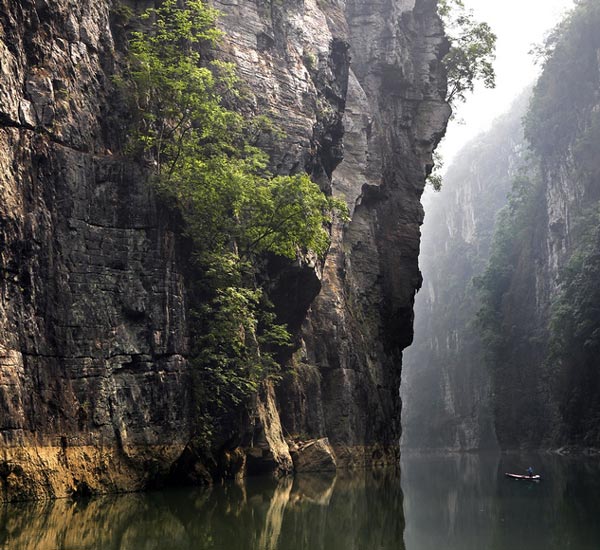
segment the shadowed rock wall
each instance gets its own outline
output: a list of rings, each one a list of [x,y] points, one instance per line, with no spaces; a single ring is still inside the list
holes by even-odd
[[[400,402],[399,395],[401,351],[412,339],[412,309],[415,292],[421,281],[418,268],[419,228],[423,218],[420,197],[423,190],[426,166],[431,162],[431,153],[444,131],[449,109],[443,101],[445,83],[439,62],[446,44],[433,2],[342,2],[351,59],[344,119],[344,158],[331,177],[333,194],[346,199],[353,220],[344,227],[335,224],[332,230],[332,247],[323,268],[321,292],[311,306],[301,331],[302,347],[294,359],[297,373],[287,378],[278,391],[284,426],[293,439],[307,434],[328,437],[342,465],[358,465],[397,460],[400,431]],[[330,28],[338,32],[336,12],[329,13]]]
[[[117,118],[119,106],[111,103],[111,80],[117,57],[107,2],[65,2],[3,2],[0,8],[2,39],[0,46],[0,269],[0,498],[64,494],[76,490],[136,489],[144,486],[180,454],[188,433],[189,384],[185,367],[186,335],[184,286],[174,225],[159,210],[139,167],[130,164],[119,155]]]
[[[169,212],[159,206],[146,182],[144,167],[131,164],[121,154],[125,114],[115,98],[112,81],[124,49],[123,17],[111,1],[10,1],[0,3],[0,403],[0,499],[59,496],[77,492],[140,489],[166,478],[191,438],[191,396],[186,354],[186,244]],[[272,155],[273,168],[282,172],[309,171],[324,191],[346,198],[353,216],[349,225],[333,224],[331,253],[323,264],[311,258],[270,268],[270,290],[279,314],[297,334],[300,349],[289,362],[295,371],[274,392],[268,387],[257,397],[257,406],[239,441],[245,455],[266,461],[273,472],[291,469],[290,441],[328,438],[342,465],[396,457],[399,434],[399,397],[400,351],[411,340],[413,295],[420,282],[417,260],[422,211],[419,200],[432,151],[444,130],[449,108],[444,104],[445,82],[439,60],[446,46],[434,1],[266,1],[230,3],[215,1],[226,35],[218,55],[234,61],[249,92],[245,110],[269,115],[285,134],[262,144]]]

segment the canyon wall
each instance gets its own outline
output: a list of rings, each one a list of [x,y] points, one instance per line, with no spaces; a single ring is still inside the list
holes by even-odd
[[[543,72],[533,91],[533,97],[526,117],[525,132],[531,147],[527,174],[512,191],[509,208],[497,226],[489,264],[482,280],[484,296],[480,317],[491,374],[496,433],[503,448],[596,448],[600,446],[600,380],[597,367],[600,347],[598,277],[600,170],[598,161],[600,128],[600,7],[597,2],[585,1],[580,3],[552,35],[548,45]]]
[[[202,463],[189,445],[194,432],[191,374],[187,361],[189,246],[177,215],[162,205],[147,182],[150,167],[134,163],[124,154],[127,114],[112,82],[125,63],[128,10],[106,0],[25,0],[18,3],[0,2],[0,422],[0,500],[140,489],[172,482],[198,482],[216,473],[286,472],[292,469],[370,464],[397,459],[400,430],[400,353],[412,338],[412,300],[421,280],[417,264],[422,209],[419,201],[433,150],[444,132],[449,110],[445,102],[445,76],[440,61],[447,47],[434,0],[215,1],[225,35],[217,55],[234,62],[247,90],[249,112],[268,115],[282,131],[280,138],[262,144],[271,155],[272,167],[281,173],[308,171],[325,192],[346,199],[352,221],[331,226],[332,246],[325,261],[307,258],[270,265],[269,291],[280,319],[294,332],[298,346],[278,387],[266,383],[239,425],[239,436],[226,444],[210,466]],[[138,11],[151,4],[142,2],[131,6]],[[317,448],[316,459],[305,458]]]
[[[115,17],[108,2],[5,2],[1,6],[2,39],[0,49],[0,148],[0,271],[0,498],[25,498],[63,495],[78,491],[135,489],[150,483],[178,458],[189,436],[190,383],[185,360],[187,347],[184,278],[181,270],[186,256],[177,233],[177,222],[161,211],[144,177],[144,167],[134,165],[122,154],[121,125],[127,115],[113,99],[112,75],[117,72],[118,48],[124,37],[113,27]]]
[[[542,73],[531,94],[531,101],[522,98],[496,127],[464,150],[448,173],[441,197],[432,199],[424,234],[422,265],[425,277],[425,287],[417,304],[417,336],[414,346],[406,352],[403,391],[405,432],[402,439],[405,448],[467,450],[499,446],[503,449],[559,449],[565,452],[600,449],[600,377],[598,373],[600,346],[600,297],[598,285],[600,274],[600,7],[597,2],[583,0],[550,35],[541,53]]]
[[[521,125],[529,102],[530,91],[526,91],[511,107],[507,113],[495,121],[490,129],[476,138],[459,152],[445,174],[442,191],[428,195],[420,261],[425,282],[415,301],[415,341],[404,353],[401,394],[404,407],[402,445],[404,449],[472,450],[496,447],[492,397],[491,374],[485,362],[485,349],[476,320],[481,303],[476,281],[483,273],[489,258],[496,219],[500,210],[506,206],[513,181],[526,166],[527,150]]]

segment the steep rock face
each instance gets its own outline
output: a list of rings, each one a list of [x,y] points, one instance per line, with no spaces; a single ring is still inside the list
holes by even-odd
[[[494,380],[496,430],[502,447],[600,447],[600,379],[598,375],[598,353],[600,349],[598,275],[600,173],[598,161],[600,90],[600,8],[597,3],[583,1],[556,32],[556,42],[534,91],[525,129],[534,153],[530,162],[536,174],[514,197],[515,208],[501,234],[496,237],[499,244],[496,261],[490,264],[487,277],[488,303],[488,330],[496,335],[490,347]]]
[[[146,485],[182,452],[189,429],[189,388],[184,358],[186,352],[184,288],[174,224],[160,214],[140,169],[111,152],[119,149],[113,116],[119,107],[110,103],[111,77],[116,63],[107,2],[65,2],[4,2],[0,7],[2,38],[0,49],[0,146],[1,152],[0,191],[0,498],[66,494],[76,490],[136,489]]]
[[[158,205],[142,169],[121,156],[122,107],[115,102],[111,77],[118,69],[124,37],[120,10],[109,2],[33,1],[1,3],[0,80],[0,195],[0,435],[0,498],[60,496],[76,492],[138,489],[161,481],[173,470],[187,478],[206,475],[184,450],[192,434],[189,372],[186,361],[186,243],[179,235],[178,220]],[[263,144],[272,156],[273,168],[282,172],[308,170],[324,190],[346,198],[353,218],[346,228],[336,222],[332,228],[332,249],[324,265],[314,259],[270,267],[270,291],[280,316],[297,333],[300,349],[289,363],[295,371],[274,392],[268,385],[257,397],[255,410],[245,425],[239,449],[226,449],[222,458],[231,470],[290,471],[292,461],[284,435],[299,439],[328,437],[340,465],[396,456],[399,431],[400,350],[411,340],[413,295],[420,282],[417,260],[421,211],[419,200],[432,151],[444,130],[449,108],[444,103],[444,76],[439,61],[446,45],[434,0],[368,2],[266,1],[230,3],[215,0],[226,35],[218,55],[234,61],[248,88],[246,110],[269,115],[284,132],[283,138]]]
[[[370,463],[397,459],[400,430],[400,403],[399,394],[401,351],[412,339],[412,309],[415,291],[421,283],[417,262],[423,212],[419,201],[423,188],[426,165],[431,162],[431,154],[445,128],[450,109],[439,99],[444,96],[444,83],[438,62],[446,44],[433,2],[359,2],[345,3],[345,13],[352,61],[344,119],[344,159],[333,174],[332,193],[346,199],[353,219],[345,228],[335,225],[332,232],[332,246],[323,270],[322,290],[312,305],[302,329],[303,347],[295,359],[295,369],[301,374],[285,380],[279,392],[284,425],[292,436],[328,437],[342,465]]]
[[[506,206],[513,179],[525,163],[526,149],[521,122],[531,95],[529,90],[513,104],[509,112],[497,120],[488,132],[479,136],[459,152],[445,176],[442,192],[428,197],[420,262],[424,280],[424,286],[417,297],[415,308],[415,340],[404,356],[401,394],[404,406],[402,447],[410,449],[470,450],[495,447],[491,375],[485,364],[484,349],[475,320],[481,305],[474,279],[481,276],[489,258],[496,217],[501,209]]]

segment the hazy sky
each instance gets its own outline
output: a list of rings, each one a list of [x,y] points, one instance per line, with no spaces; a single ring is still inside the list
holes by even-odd
[[[445,161],[445,168],[449,165],[452,158],[465,143],[486,128],[498,116],[507,110],[513,100],[519,93],[538,73],[539,69],[534,64],[533,57],[528,54],[534,44],[542,42],[545,35],[560,21],[561,17],[573,4],[573,0],[465,0],[465,5],[474,11],[478,20],[487,21],[498,36],[496,68],[497,78],[495,90],[489,90],[479,87],[468,99],[466,104],[460,106],[457,113],[457,121],[452,121],[440,150]]]

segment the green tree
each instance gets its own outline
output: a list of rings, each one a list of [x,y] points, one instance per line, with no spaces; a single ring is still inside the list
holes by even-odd
[[[440,153],[434,151],[433,156],[433,167],[431,172],[427,178],[426,183],[432,187],[434,191],[438,192],[441,191],[443,182],[442,170],[444,165],[443,159]]]
[[[274,355],[278,347],[289,344],[290,336],[285,328],[277,324],[258,277],[260,264],[267,253],[295,259],[299,252],[310,250],[323,257],[329,247],[329,235],[325,228],[336,210],[342,218],[347,214],[345,204],[324,194],[306,174],[274,175],[268,171],[268,156],[254,145],[256,134],[272,131],[271,123],[263,117],[246,118],[229,108],[239,97],[234,67],[230,64],[208,59],[203,53],[217,42],[222,34],[214,27],[218,13],[199,0],[188,0],[185,7],[175,0],[166,0],[159,8],[146,10],[140,20],[141,29],[131,34],[129,71],[120,83],[131,103],[133,118],[130,147],[133,154],[144,157],[154,168],[154,181],[161,195],[181,212],[189,238],[193,241],[197,279],[192,283],[191,340],[191,363],[194,368],[203,435],[210,439],[211,420],[219,411],[237,406],[256,390],[263,379],[278,370]]]
[[[450,43],[450,49],[443,61],[448,73],[448,89],[447,102],[465,101],[465,94],[473,91],[476,81],[482,81],[485,87],[490,88],[495,87],[495,73],[493,65],[495,58],[496,36],[487,23],[476,21],[472,11],[466,9],[462,0],[440,0],[438,11],[443,20]]]
[[[476,21],[472,11],[466,9],[462,0],[438,0],[438,12],[444,23],[445,31],[450,43],[450,49],[442,61],[447,73],[447,80],[448,84],[446,100],[452,107],[458,102],[463,102],[466,98],[466,94],[473,91],[477,81],[481,81],[488,88],[495,88],[495,71],[493,66],[497,38],[488,23]],[[443,178],[441,171],[443,160],[439,154],[434,157],[434,167],[427,179],[427,183],[436,191],[441,191],[443,184]]]

